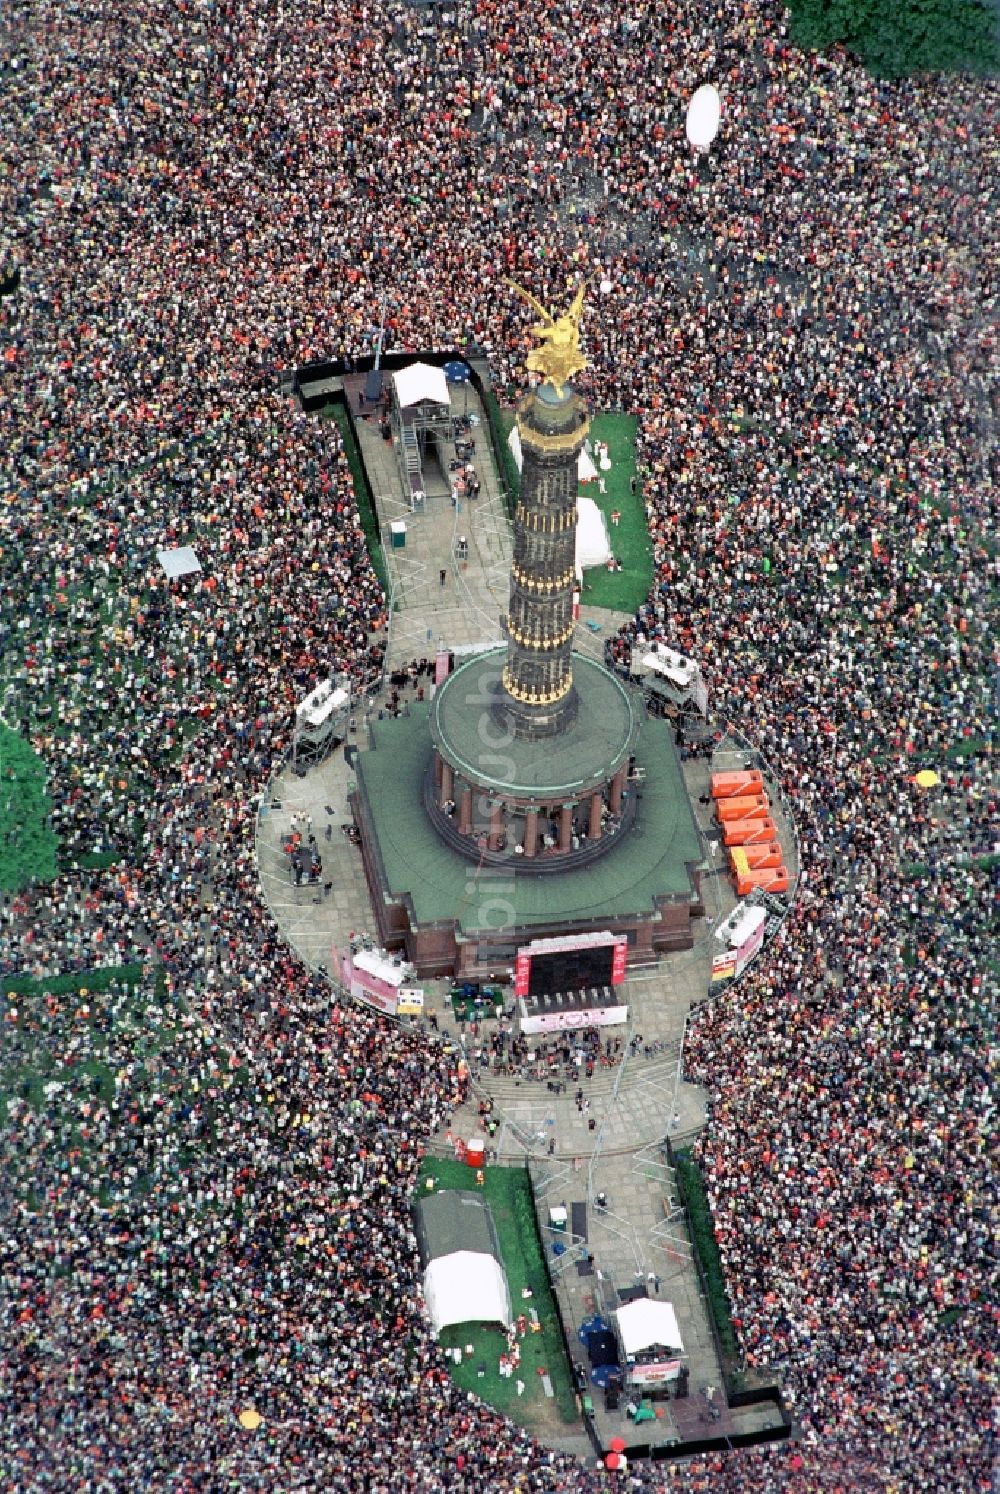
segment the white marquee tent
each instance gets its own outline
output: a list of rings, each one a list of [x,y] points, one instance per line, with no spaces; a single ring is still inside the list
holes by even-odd
[[[424,1274],[423,1291],[435,1338],[448,1326],[470,1322],[498,1322],[509,1328],[512,1320],[509,1292],[503,1267],[492,1255],[469,1251],[460,1251],[430,1260]]]
[[[418,1201],[413,1212],[421,1258],[424,1264],[423,1292],[434,1336],[438,1337],[444,1327],[470,1322],[501,1323],[508,1328],[512,1320],[510,1296],[492,1213],[481,1194],[466,1190],[441,1190]]]
[[[627,1359],[637,1360],[649,1355],[651,1351],[665,1351],[672,1354],[683,1354],[684,1350],[674,1308],[669,1302],[640,1297],[618,1309],[616,1315],[622,1349]]]
[[[415,362],[392,374],[399,408],[405,409],[424,402],[447,406],[451,403],[445,370],[420,362]]]
[[[594,499],[579,495],[577,502],[577,524],[575,544],[575,568],[579,577],[585,569],[606,564],[612,553],[605,518]]]

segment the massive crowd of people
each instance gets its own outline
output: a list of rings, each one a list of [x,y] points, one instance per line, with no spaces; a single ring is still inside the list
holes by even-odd
[[[994,1449],[996,1180],[990,1148],[989,1021],[996,983],[998,793],[990,753],[997,701],[996,197],[1000,158],[996,84],[950,79],[880,86],[842,56],[803,56],[761,0],[677,4],[464,0],[428,7],[247,0],[19,1],[4,23],[0,199],[0,643],[5,711],[49,763],[61,876],[4,901],[0,917],[6,1111],[1,1137],[0,1489],[574,1490],[661,1487],[816,1494],[842,1489],[987,1491]],[[407,1201],[422,1142],[464,1097],[453,1055],[343,1005],[283,947],[256,889],[254,800],[288,746],[294,700],[334,668],[368,685],[381,676],[387,618],[336,424],[303,415],[278,390],[278,373],[311,359],[371,352],[384,298],[390,347],[484,346],[501,389],[522,379],[524,313],[500,282],[511,273],[557,307],[580,274],[592,281],[581,388],[595,406],[634,409],[657,576],[648,601],[611,649],[623,668],[637,639],[661,636],[699,659],[717,717],[739,728],[777,765],[798,822],[803,870],[795,907],[755,974],[705,1010],[691,1031],[688,1067],[712,1092],[711,1122],[699,1145],[744,1355],[784,1372],[802,1436],[793,1446],[609,1475],[545,1447],[453,1387],[421,1315]],[[682,136],[686,98],[706,78],[723,90],[723,132],[710,156],[694,159]],[[140,972],[60,996],[45,978],[134,962]],[[168,582],[156,552],[193,544],[201,572]]]

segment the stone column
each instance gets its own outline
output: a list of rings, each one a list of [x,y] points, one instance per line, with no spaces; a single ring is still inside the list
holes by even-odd
[[[620,813],[623,791],[628,771],[627,763],[622,765],[612,779],[610,797],[610,808],[612,813],[616,814]]]
[[[602,829],[602,817],[603,795],[601,790],[596,790],[591,794],[588,836],[590,840],[596,840],[601,837]]]
[[[571,847],[573,824],[573,812],[575,807],[573,803],[562,804],[560,828],[559,849],[561,853],[569,851]]]
[[[464,835],[470,834],[472,830],[472,819],[473,797],[471,787],[463,786],[460,793],[459,806],[459,832]]]
[[[536,855],[538,834],[538,809],[530,806],[525,812],[524,847],[524,853],[526,857],[532,857]]]
[[[496,851],[499,847],[500,838],[503,831],[503,805],[501,801],[494,801],[490,808],[490,822],[488,838],[488,848],[492,851]]]
[[[453,797],[454,777],[454,771],[451,765],[441,759],[441,771],[439,804],[442,808]]]

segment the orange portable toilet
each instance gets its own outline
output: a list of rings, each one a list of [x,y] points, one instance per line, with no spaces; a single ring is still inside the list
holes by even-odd
[[[711,776],[711,795],[713,799],[727,798],[742,795],[755,795],[764,793],[762,774],[754,769],[737,772],[716,773]]]
[[[779,843],[773,842],[749,845],[739,848],[746,859],[746,865],[741,869],[745,871],[778,867],[782,862],[782,852]]]
[[[765,796],[746,797],[740,796],[717,801],[715,808],[716,815],[721,824],[727,821],[767,817],[769,812],[769,802]]]
[[[736,894],[741,898],[749,895],[756,887],[771,893],[785,893],[788,888],[788,874],[783,864],[776,868],[752,870],[736,877]]]
[[[722,827],[725,846],[741,846],[754,843],[769,843],[775,839],[777,831],[774,822],[768,818],[747,820],[728,821]]]

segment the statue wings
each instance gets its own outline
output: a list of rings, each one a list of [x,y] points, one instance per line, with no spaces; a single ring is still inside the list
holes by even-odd
[[[505,277],[505,282],[515,290],[521,298],[535,310],[547,325],[551,326],[555,324],[556,318],[528,291],[509,277]],[[566,315],[574,325],[578,324],[587,285],[582,280],[578,285],[573,301]]]

